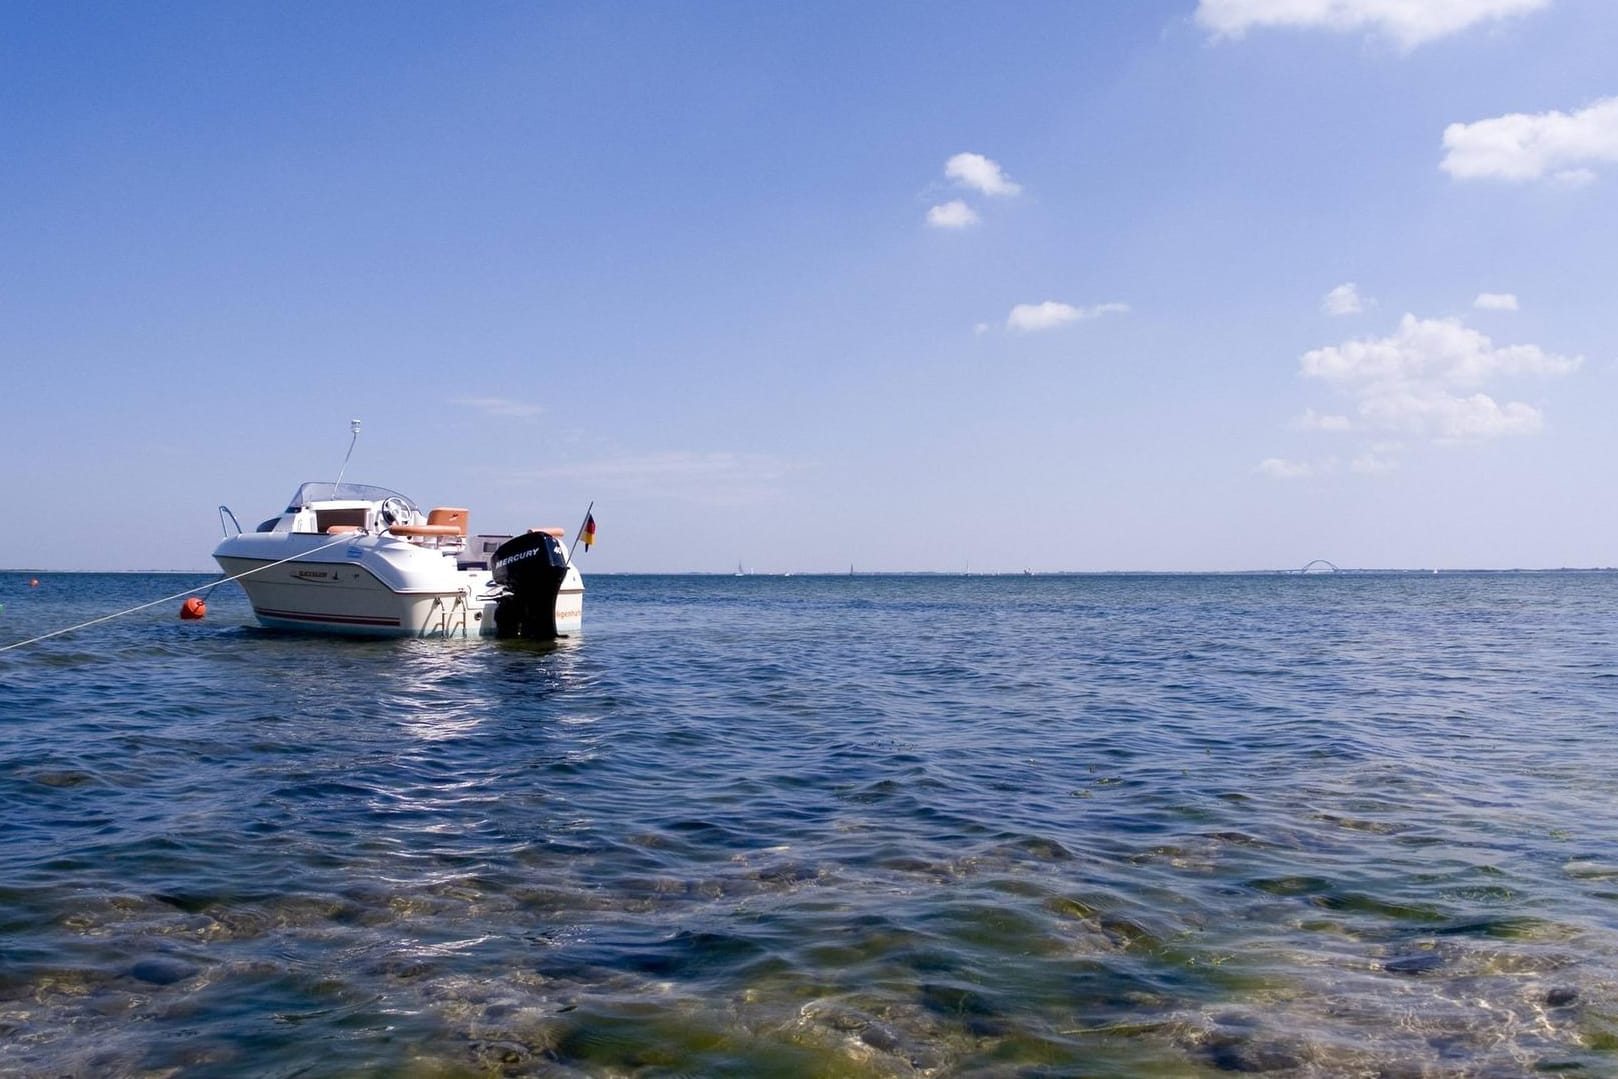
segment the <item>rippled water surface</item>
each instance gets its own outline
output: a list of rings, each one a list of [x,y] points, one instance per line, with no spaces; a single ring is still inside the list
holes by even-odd
[[[1070,1076],[1618,1074],[1618,574],[1536,574],[1016,577],[591,577],[583,639],[547,649],[517,642],[367,642],[277,636],[256,629],[235,585],[214,592],[206,622],[179,623],[174,602],[0,655],[0,1075]],[[184,589],[182,576],[0,574],[0,646]]]

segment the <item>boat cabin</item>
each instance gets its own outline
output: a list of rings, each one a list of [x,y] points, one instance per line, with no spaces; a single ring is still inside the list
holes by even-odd
[[[281,516],[262,522],[257,531],[305,534],[337,535],[350,532],[385,534],[432,547],[449,549],[464,545],[468,532],[469,510],[458,507],[436,507],[424,514],[410,498],[391,490],[364,484],[308,482],[300,485]]]

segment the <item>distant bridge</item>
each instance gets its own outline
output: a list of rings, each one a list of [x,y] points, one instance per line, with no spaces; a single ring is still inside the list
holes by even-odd
[[[1339,572],[1339,567],[1326,559],[1315,559],[1305,564],[1300,570],[1299,573],[1323,573],[1327,572],[1334,573]]]

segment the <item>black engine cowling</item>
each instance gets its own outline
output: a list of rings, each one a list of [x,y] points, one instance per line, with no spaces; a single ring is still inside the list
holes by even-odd
[[[491,556],[490,568],[494,580],[505,587],[508,593],[498,601],[495,613],[496,634],[500,637],[521,637],[531,639],[551,639],[558,636],[555,615],[557,598],[568,568],[568,563],[556,538],[546,532],[530,532],[502,543]]]

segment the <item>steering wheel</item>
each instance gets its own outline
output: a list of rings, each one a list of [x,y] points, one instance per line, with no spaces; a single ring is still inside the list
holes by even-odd
[[[407,501],[401,497],[393,496],[383,501],[380,507],[379,513],[385,527],[391,527],[392,525],[409,523],[412,516],[412,511]]]

